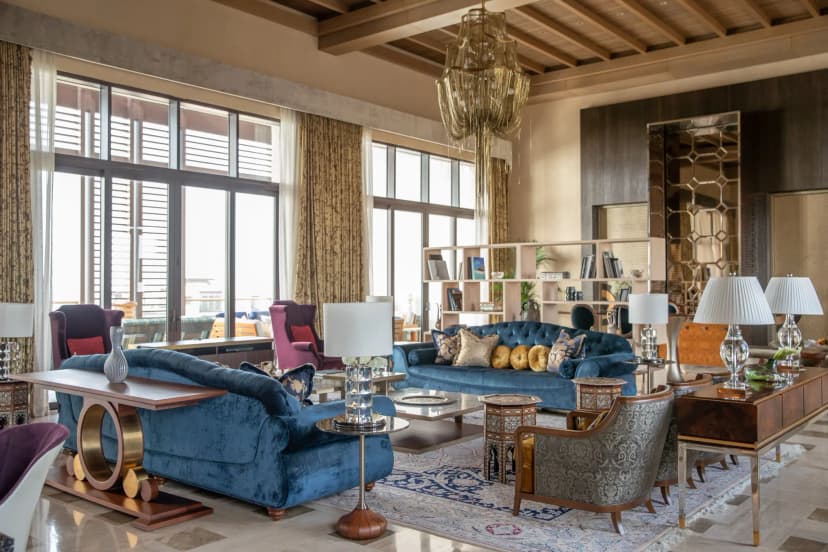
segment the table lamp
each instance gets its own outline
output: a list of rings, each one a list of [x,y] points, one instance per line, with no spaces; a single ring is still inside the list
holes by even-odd
[[[723,385],[728,388],[743,389],[747,386],[738,379],[738,371],[745,363],[749,356],[749,348],[741,333],[739,325],[769,325],[774,323],[774,318],[757,278],[731,275],[726,277],[713,277],[707,283],[694,317],[694,322],[705,324],[728,324],[728,331],[720,347],[720,355],[725,365],[731,372],[731,379]]]
[[[21,303],[0,303],[0,339],[11,338],[32,337],[34,328],[33,323],[34,304]],[[19,357],[19,344],[15,341],[0,341],[0,380],[7,380],[12,367]]]
[[[373,414],[373,370],[372,363],[375,357],[382,357],[390,355],[393,349],[392,325],[387,323],[392,317],[392,304],[388,302],[374,302],[372,303],[327,303],[323,305],[325,348],[326,355],[341,357],[346,367],[345,394],[346,414],[335,418],[335,423],[342,428],[378,428],[384,424],[384,417]]]
[[[666,325],[668,321],[668,294],[630,294],[629,299],[629,322],[633,324],[640,324],[645,325],[641,331],[641,339],[642,360],[653,360],[657,358],[658,347],[657,342],[657,333],[653,325]]]
[[[766,297],[773,314],[785,314],[785,320],[777,333],[777,339],[780,347],[799,350],[802,342],[802,334],[795,321],[794,315],[823,315],[822,305],[810,278],[806,277],[795,277],[790,274],[784,277],[771,277],[765,292]],[[799,366],[799,352],[786,358],[786,363],[792,367]]]

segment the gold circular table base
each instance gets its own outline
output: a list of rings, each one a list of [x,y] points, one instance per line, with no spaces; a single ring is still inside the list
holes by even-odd
[[[113,487],[133,468],[140,468],[143,455],[143,435],[140,419],[134,407],[121,405],[116,406],[109,403],[91,401],[86,398],[78,423],[78,444],[81,472],[93,487],[100,490],[107,490]],[[115,427],[117,446],[116,464],[111,468],[104,454],[102,439],[102,426],[106,413],[110,416]],[[140,481],[137,488],[140,490]]]

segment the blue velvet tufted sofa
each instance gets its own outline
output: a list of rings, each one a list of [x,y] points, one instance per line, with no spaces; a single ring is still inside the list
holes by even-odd
[[[344,403],[340,401],[305,407],[287,393],[278,381],[266,376],[221,367],[185,354],[166,350],[137,349],[126,351],[130,376],[227,389],[226,395],[193,406],[161,411],[138,410],[144,430],[145,453],[143,466],[149,473],[266,507],[276,520],[283,509],[359,486],[359,438],[323,433],[315,428],[316,421],[344,413]],[[366,481],[375,481],[389,475],[393,466],[393,454],[388,436],[373,436],[366,439]],[[76,450],[76,427],[82,404],[80,397],[59,393],[59,422],[71,430],[65,447]],[[101,372],[107,355],[70,357],[59,367]],[[104,424],[104,450],[109,459],[115,458],[114,428],[107,417]],[[375,397],[374,406],[377,411],[390,415],[395,413],[393,403],[385,397]]]
[[[583,351],[584,358],[566,360],[561,367],[560,374],[527,370],[495,369],[489,366],[454,366],[434,363],[437,351],[432,344],[420,343],[395,346],[393,356],[395,371],[408,373],[406,380],[394,384],[395,388],[416,387],[475,394],[514,393],[533,394],[543,399],[539,406],[560,410],[572,410],[576,407],[574,377],[617,377],[627,381],[622,390],[624,395],[636,395],[636,386],[633,374],[636,365],[624,362],[634,356],[627,340],[619,336],[606,333],[572,329],[552,324],[529,321],[516,321],[477,326],[467,328],[479,336],[496,334],[500,336],[499,343],[512,347],[519,345],[553,345],[562,329],[566,329],[570,336],[587,335]],[[453,326],[444,331],[450,335],[456,334],[461,327]]]

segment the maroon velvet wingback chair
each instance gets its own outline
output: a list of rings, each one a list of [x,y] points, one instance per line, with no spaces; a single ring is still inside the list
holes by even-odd
[[[279,368],[283,370],[289,370],[310,363],[318,370],[328,370],[345,369],[340,357],[329,357],[324,355],[324,342],[319,337],[314,328],[314,322],[317,306],[309,304],[299,304],[293,301],[275,301],[269,308],[271,316],[275,353]],[[306,339],[301,341],[293,336],[292,326],[308,326],[314,340],[314,343]]]
[[[112,347],[110,337],[110,326],[121,326],[123,311],[104,309],[97,305],[89,304],[80,305],[64,305],[57,310],[49,313],[52,330],[54,369],[58,369],[62,361],[72,356],[69,350],[67,339],[80,339],[101,336],[103,341],[105,354],[110,352]]]

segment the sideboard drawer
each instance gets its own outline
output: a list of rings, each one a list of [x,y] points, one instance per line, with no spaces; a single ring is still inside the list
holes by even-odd
[[[791,425],[803,417],[805,412],[804,407],[804,386],[799,386],[788,390],[782,394],[782,398],[783,406],[782,410],[783,414],[783,426],[787,426]]]
[[[815,411],[821,407],[823,403],[822,399],[823,393],[821,380],[818,380],[805,384],[804,389],[804,413],[807,415]]]

